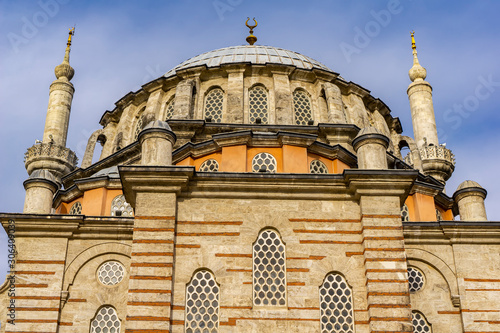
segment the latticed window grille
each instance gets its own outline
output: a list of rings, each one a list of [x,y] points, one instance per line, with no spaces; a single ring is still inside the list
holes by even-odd
[[[405,204],[404,204],[401,209],[401,220],[404,222],[408,222],[409,220],[409,210],[407,205]]]
[[[254,86],[249,92],[249,119],[250,123],[258,123],[256,119],[260,119],[260,123],[264,124],[268,124],[268,101],[267,92],[265,88],[261,86]]]
[[[413,332],[418,333],[432,333],[432,328],[431,326],[423,314],[417,311],[412,311],[412,316]]]
[[[111,216],[115,216],[132,217],[133,215],[133,210],[131,206],[128,202],[125,201],[125,198],[123,194],[116,196],[113,200],[111,204]]]
[[[437,221],[442,221],[443,219],[442,213],[437,209],[436,210],[436,217]]]
[[[415,292],[420,290],[423,288],[425,280],[422,272],[416,268],[412,267],[408,267],[407,269],[408,275],[409,291],[411,292]]]
[[[312,160],[310,164],[310,173],[313,173],[324,174],[328,173],[328,169],[326,165],[322,162],[319,160]]]
[[[110,306],[104,306],[99,309],[91,323],[90,329],[90,333],[120,333],[121,323],[114,308]]]
[[[252,161],[252,171],[255,172],[263,172],[276,173],[277,169],[277,164],[276,160],[273,155],[264,152],[256,155],[254,157]]]
[[[219,166],[218,162],[214,159],[208,159],[202,163],[199,169],[199,171],[206,172],[216,172],[219,170]]]
[[[97,274],[98,280],[103,284],[109,286],[115,285],[121,282],[124,278],[125,270],[122,264],[116,261],[107,261],[101,265],[98,269]]]
[[[168,120],[172,118],[174,110],[175,102],[175,94],[170,100],[166,106],[165,119],[166,120]]]
[[[82,210],[82,207],[81,202],[77,202],[73,204],[69,212],[70,215],[77,215],[81,214]]]
[[[286,276],[285,253],[285,247],[278,233],[270,228],[261,232],[253,246],[253,287],[254,293],[253,297],[254,305],[259,306],[286,306]]]
[[[296,90],[293,94],[293,102],[295,118],[295,123],[298,125],[308,125],[312,118],[312,112],[310,99],[307,93],[301,90]]]
[[[329,273],[326,277],[319,291],[320,297],[321,333],[328,333],[332,332],[339,333],[354,333],[354,317],[352,296],[352,292],[343,276],[335,273]]]
[[[211,122],[220,123],[222,122],[223,98],[223,91],[219,88],[215,88],[210,91],[206,97],[205,106],[205,119],[211,118]]]
[[[136,125],[134,133],[134,140],[135,142],[138,138],[139,133],[141,132],[145,124],[144,123],[144,115],[143,115],[139,117],[137,122]]]
[[[212,273],[207,270],[201,270],[196,273],[187,287],[186,298],[185,331],[188,333],[206,333],[217,333],[219,324],[219,287],[216,282],[215,278]]]

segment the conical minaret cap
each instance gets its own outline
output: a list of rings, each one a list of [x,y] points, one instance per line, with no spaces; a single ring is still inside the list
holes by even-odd
[[[416,46],[414,36],[414,32],[411,32],[412,45],[413,55],[413,65],[411,69],[409,71],[409,76],[411,81],[413,82],[423,80],[426,78],[426,69],[420,65],[418,60]]]
[[[69,33],[67,45],[65,52],[65,55],[63,61],[60,65],[56,66],[54,71],[57,79],[63,78],[67,78],[70,81],[74,75],[74,69],[70,66],[69,59],[70,50],[72,35],[73,37],[75,28],[74,27],[69,29]]]

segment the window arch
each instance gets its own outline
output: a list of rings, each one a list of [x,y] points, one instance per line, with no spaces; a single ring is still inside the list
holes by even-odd
[[[107,305],[102,307],[97,311],[95,316],[91,322],[90,329],[90,333],[120,333],[121,323],[118,317],[116,310],[111,306]]]
[[[131,206],[128,202],[127,203],[123,194],[120,194],[114,198],[111,204],[111,216],[115,216],[132,217],[133,215],[133,210]]]
[[[277,169],[277,164],[276,160],[273,155],[270,154],[265,152],[263,152],[254,156],[254,157],[252,161],[252,171],[255,172],[263,172],[276,173]]]
[[[421,312],[417,311],[412,311],[412,316],[413,332],[418,333],[432,333],[432,328],[426,318]]]
[[[139,133],[141,132],[143,128],[146,124],[144,124],[145,120],[144,118],[145,118],[143,113],[145,109],[145,107],[144,106],[138,114],[139,115],[138,118],[135,128],[134,133],[134,140],[132,141],[137,141]]]
[[[280,237],[279,233],[272,229],[264,229],[259,235],[253,246],[253,304],[256,306],[286,306],[286,267],[285,246]]]
[[[407,205],[405,203],[401,208],[401,220],[404,222],[408,222],[409,220],[409,210]]]
[[[320,302],[320,309],[321,333],[337,332],[346,333],[354,333],[354,314],[353,307],[352,292],[344,277],[337,273],[329,273],[325,278],[319,290]]]
[[[205,119],[217,123],[221,123],[222,121],[223,102],[224,98],[223,90],[220,88],[214,88],[208,92],[205,102]]]
[[[256,85],[249,90],[249,123],[268,124],[268,96],[267,91],[264,87],[260,85]]]
[[[312,111],[310,98],[308,94],[302,90],[298,89],[293,92],[293,103],[295,119],[295,123],[298,125],[309,125],[312,120]]]
[[[411,292],[415,292],[420,290],[424,287],[425,279],[423,273],[418,269],[411,266],[407,268],[408,275],[409,291]]]
[[[75,202],[72,206],[69,212],[70,215],[80,215],[82,212],[82,207],[81,202]]]
[[[175,94],[167,103],[165,109],[165,120],[168,120],[172,118],[174,112],[175,100]]]
[[[329,173],[327,166],[324,163],[319,160],[315,159],[316,160],[311,161],[310,166],[310,173],[325,174]]]
[[[199,169],[199,171],[204,172],[216,172],[219,170],[219,166],[218,162],[214,159],[208,159],[202,163]]]
[[[185,332],[189,333],[200,332],[207,332],[214,333],[218,332],[219,320],[219,286],[216,281],[214,276],[209,270],[203,269],[194,273],[192,278],[186,289],[185,325]]]

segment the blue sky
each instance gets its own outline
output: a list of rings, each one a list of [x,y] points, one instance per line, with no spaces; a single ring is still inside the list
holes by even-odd
[[[23,162],[25,150],[42,137],[48,100],[49,86],[54,79],[53,68],[62,61],[68,28],[76,23],[76,30],[70,61],[75,70],[73,81],[75,89],[67,146],[74,150],[81,160],[89,135],[99,127],[100,116],[126,93],[159,76],[186,59],[207,51],[227,46],[244,44],[249,31],[244,25],[247,16],[256,17],[259,23],[254,33],[258,38],[257,44],[274,46],[297,51],[321,62],[344,77],[368,89],[390,107],[393,116],[401,118],[405,135],[413,136],[406,88],[409,84],[408,71],[412,63],[410,31],[414,29],[420,62],[427,70],[427,80],[433,86],[434,102],[440,142],[445,142],[457,157],[456,171],[447,184],[447,194],[452,195],[459,183],[467,179],[475,180],[488,190],[486,205],[489,220],[500,220],[500,210],[495,206],[500,198],[500,178],[495,174],[500,158],[498,152],[500,114],[497,107],[500,103],[500,45],[498,41],[500,2],[496,1],[320,1],[201,0],[169,1],[109,1],[42,0],[38,1],[0,1],[0,50],[0,106],[0,212],[22,212],[24,198],[23,182],[27,177]],[[5,234],[0,232],[0,252],[6,247]],[[5,270],[6,259],[0,256],[0,276]]]

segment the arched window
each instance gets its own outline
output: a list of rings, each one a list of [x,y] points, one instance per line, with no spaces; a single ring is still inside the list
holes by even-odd
[[[144,115],[140,115],[137,121],[134,133],[134,141],[137,141],[139,133],[141,132],[143,128],[146,124],[144,124],[145,120],[144,117],[145,119]],[[142,111],[141,112],[142,114]]]
[[[313,125],[309,123],[312,121],[312,111],[310,99],[308,95],[305,91],[299,90],[295,90],[293,94],[293,103],[295,118],[295,123],[298,125]]]
[[[261,86],[255,86],[249,90],[249,122],[251,123],[264,124],[268,124],[268,101],[267,92],[265,88]]]
[[[404,204],[401,209],[401,220],[404,222],[408,222],[409,220],[409,210],[407,205],[405,204]]]
[[[275,231],[271,229],[266,229],[261,232],[258,237],[253,246],[253,301],[255,306],[286,306],[286,281],[285,246],[281,240],[280,235]]]
[[[69,212],[70,215],[80,215],[82,211],[82,207],[81,202],[77,202],[73,204]]]
[[[219,325],[219,287],[212,273],[207,270],[201,270],[195,273],[191,281],[187,286],[186,293],[185,322],[185,332],[189,333],[202,332],[217,333]]]
[[[422,289],[425,281],[423,273],[418,269],[414,267],[409,267],[407,268],[408,276],[409,290],[410,292],[414,292],[418,291]]]
[[[218,88],[214,88],[207,94],[205,104],[205,119],[211,121],[209,122],[221,123],[222,121],[223,100],[224,98],[222,89]]]
[[[91,322],[90,333],[120,333],[121,323],[114,308],[110,306],[102,306],[97,312],[95,316]]]
[[[432,328],[431,326],[425,317],[421,312],[417,311],[412,311],[412,316],[413,332],[418,333],[432,333]]]
[[[125,197],[122,193],[114,198],[111,204],[111,216],[115,216],[132,217],[133,215],[133,210],[130,204],[125,201]]]
[[[276,160],[273,155],[263,152],[254,156],[253,160],[252,161],[252,171],[255,172],[263,172],[276,173],[277,169],[277,164]]]
[[[172,118],[174,110],[175,100],[175,94],[169,101],[166,106],[165,110],[165,120],[168,120]]]
[[[314,173],[325,174],[329,172],[327,167],[324,163],[319,160],[316,159],[316,160],[311,161],[310,166],[310,173]]]
[[[346,333],[354,333],[354,317],[352,296],[352,292],[346,281],[342,275],[335,273],[330,273],[325,277],[324,281],[319,290],[320,296],[320,307],[321,333],[339,332]]]
[[[216,172],[219,170],[219,166],[218,162],[214,159],[208,159],[202,163],[199,169],[199,171],[204,172]]]

